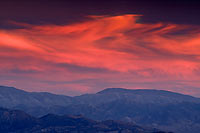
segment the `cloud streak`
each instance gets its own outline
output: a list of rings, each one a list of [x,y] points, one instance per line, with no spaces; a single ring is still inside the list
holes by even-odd
[[[190,88],[185,88],[189,86],[197,88],[200,84],[191,82],[191,80],[196,81],[200,80],[199,72],[200,68],[200,27],[197,26],[159,23],[153,24],[147,24],[139,23],[140,15],[133,15],[132,14],[117,16],[90,16],[89,20],[73,24],[63,25],[34,25],[24,24],[24,28],[18,29],[0,30],[0,60],[2,64],[0,68],[1,75],[8,75],[4,78],[0,78],[2,83],[27,89],[31,85],[30,90],[40,91],[43,88],[47,88],[43,90],[60,93],[60,87],[66,93],[76,94],[86,92],[94,92],[105,87],[112,87],[117,83],[118,87],[139,88],[155,88],[172,90],[190,94]],[[183,92],[175,89],[177,83],[178,88],[182,88]],[[194,88],[192,93],[194,96],[194,91],[200,92],[200,90]],[[142,84],[141,82],[149,82],[155,84]],[[173,80],[174,87],[170,85]],[[84,82],[72,82],[74,81],[86,81]],[[93,83],[89,80],[86,79],[93,79]],[[180,80],[185,82],[180,84]],[[157,81],[159,85],[155,85]],[[161,83],[165,83],[164,87]],[[26,85],[23,84],[26,80]],[[52,84],[47,84],[52,81]],[[19,80],[17,77],[21,77]]]

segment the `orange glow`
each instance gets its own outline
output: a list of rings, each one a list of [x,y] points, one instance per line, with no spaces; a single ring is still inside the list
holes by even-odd
[[[42,79],[50,81],[66,81],[71,82],[62,86],[79,86],[85,86],[79,90],[92,91],[90,89],[94,87],[94,83],[81,83],[76,85],[72,83],[73,80],[94,79],[97,77],[105,79],[111,83],[122,82],[122,87],[135,88],[133,87],[142,88],[138,85],[137,87],[131,84],[124,85],[128,82],[131,83],[132,81],[137,82],[145,81],[146,82],[161,82],[174,80],[177,81],[182,80],[186,81],[191,80],[197,81],[200,80],[200,32],[200,27],[194,28],[190,25],[162,24],[164,23],[152,24],[146,24],[138,23],[137,20],[140,15],[124,15],[120,16],[91,16],[92,20],[74,24],[61,26],[59,25],[43,25],[39,26],[31,25],[25,25],[26,29],[0,30],[0,59],[3,63],[0,67],[3,71],[8,71],[16,68],[22,71],[27,71],[31,70],[36,71],[40,71],[40,73],[34,73],[27,76],[29,77]],[[87,73],[84,73],[85,69],[79,72],[72,71],[66,67],[65,70],[65,64],[76,66],[83,68],[93,69],[93,71],[88,70]],[[99,73],[94,70],[98,69],[110,72],[105,72]],[[48,73],[54,73],[54,77],[48,77]],[[185,31],[185,34],[180,34],[179,31]],[[195,83],[194,87],[200,86],[200,84]],[[121,77],[122,79],[115,78],[116,75]],[[147,88],[152,88],[152,86],[144,86]],[[47,73],[47,77],[43,75]],[[124,82],[123,78],[127,78]],[[192,86],[190,82],[188,85]]]

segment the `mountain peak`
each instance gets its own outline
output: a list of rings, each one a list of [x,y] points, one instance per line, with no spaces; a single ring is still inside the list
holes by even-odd
[[[107,88],[103,90],[98,92],[97,94],[103,94],[108,93],[112,93],[115,92],[113,93],[120,92],[124,92],[131,91],[129,89],[119,88]]]

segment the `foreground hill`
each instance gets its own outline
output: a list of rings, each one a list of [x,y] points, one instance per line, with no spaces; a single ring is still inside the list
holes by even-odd
[[[190,96],[172,92],[160,90],[131,90],[119,88],[109,88],[99,92],[95,94],[87,94],[79,96],[73,97],[64,96],[60,95],[56,95],[48,93],[34,93],[22,91],[14,88],[6,87],[1,86],[0,89],[0,106],[15,109],[19,109],[24,111],[32,115],[37,116],[41,116],[50,113],[63,115],[68,114],[74,114],[72,115],[82,114],[87,117],[96,120],[106,120],[110,119],[115,120],[121,120],[151,127],[183,133],[189,133],[187,132],[198,133],[200,130],[200,99]]]
[[[117,132],[126,133],[166,133],[160,131],[156,129],[144,128],[141,127],[131,123],[127,123],[116,121],[111,120],[103,121],[99,122],[85,118],[82,116],[70,116],[64,115],[62,116],[51,114],[46,115],[40,118],[36,118],[31,116],[27,114],[22,111],[16,110],[11,110],[0,108],[0,132],[2,133],[6,133],[10,132],[15,133],[62,133],[67,132],[71,133],[72,132],[76,133],[80,132],[89,133],[105,133],[103,132],[109,133],[114,132],[119,133]]]

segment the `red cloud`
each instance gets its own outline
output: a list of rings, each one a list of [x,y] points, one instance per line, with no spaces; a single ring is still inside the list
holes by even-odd
[[[68,25],[42,25],[38,26],[32,25],[25,25],[25,29],[0,30],[0,61],[4,63],[0,66],[2,72],[11,75],[29,77],[27,78],[35,79],[35,82],[41,82],[40,79],[47,81],[58,82],[59,87],[74,86],[85,86],[81,89],[87,90],[96,86],[88,80],[84,82],[77,82],[86,79],[96,79],[100,85],[100,79],[106,79],[108,86],[119,81],[119,85],[131,88],[140,87],[130,84],[132,81],[140,83],[141,81],[150,82],[162,82],[171,80],[178,81],[182,80],[187,81],[193,80],[197,82],[200,78],[198,73],[200,73],[200,32],[200,27],[188,25],[166,24],[161,23],[155,24],[143,24],[138,22],[140,15],[123,15],[121,16],[91,16],[92,19],[84,22]],[[188,85],[192,86],[192,82],[182,84],[183,88]],[[69,65],[74,66],[78,72],[71,70]],[[47,85],[43,83],[38,85],[38,88]],[[50,77],[48,76],[54,72],[54,77]],[[155,87],[150,85],[145,87],[150,88]],[[193,87],[200,85],[195,83]],[[163,88],[172,89],[167,86]],[[70,64],[68,65],[61,65],[59,64]],[[58,81],[62,81],[61,85]],[[34,71],[37,73],[30,73]],[[115,78],[116,75],[120,77]],[[22,82],[23,78],[19,81]],[[87,70],[87,73],[83,72]],[[129,78],[124,80],[123,78]]]

